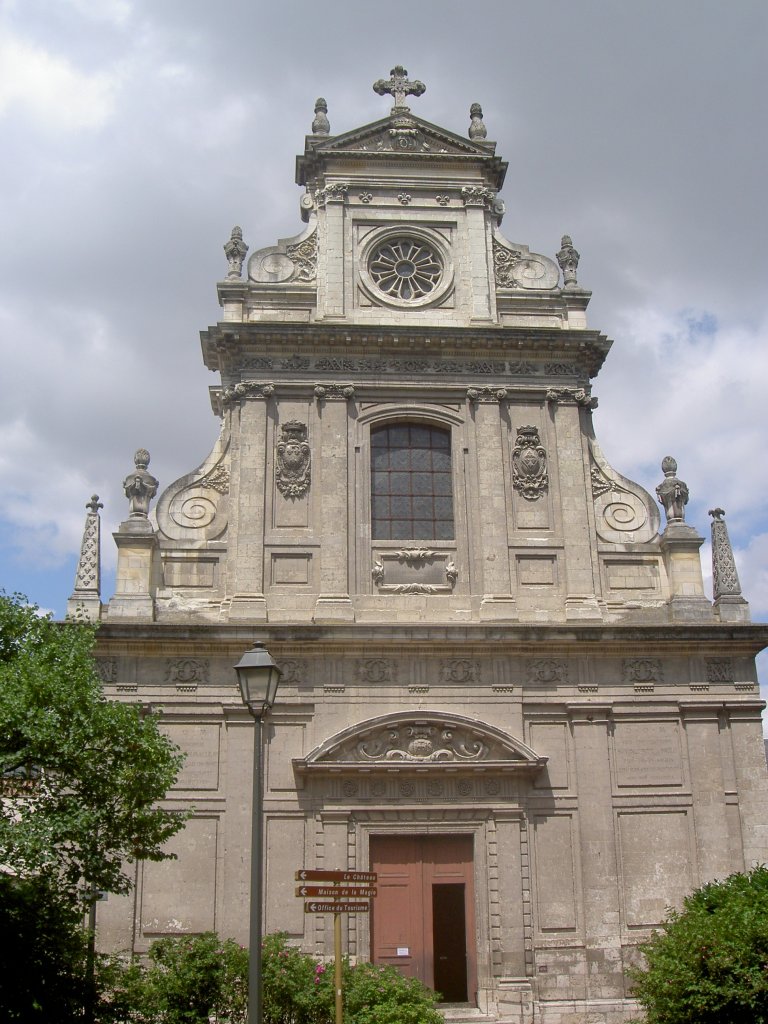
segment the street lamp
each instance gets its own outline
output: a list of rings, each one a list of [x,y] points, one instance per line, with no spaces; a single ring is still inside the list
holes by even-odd
[[[251,650],[246,652],[235,667],[242,698],[255,722],[254,745],[250,914],[248,1024],[262,1024],[262,981],[261,958],[263,894],[262,890],[263,856],[263,773],[262,720],[274,702],[282,673],[262,643],[256,641]]]

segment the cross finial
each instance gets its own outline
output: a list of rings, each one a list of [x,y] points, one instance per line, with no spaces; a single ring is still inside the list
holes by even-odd
[[[425,92],[426,86],[420,81],[416,80],[412,82],[408,80],[408,72],[403,66],[399,65],[390,70],[390,80],[380,79],[373,84],[374,91],[380,95],[391,94],[394,99],[394,105],[391,113],[401,113],[408,112],[410,108],[406,106],[404,101],[408,95],[420,96]]]

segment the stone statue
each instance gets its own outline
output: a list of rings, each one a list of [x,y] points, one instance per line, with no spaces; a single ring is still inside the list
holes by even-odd
[[[129,508],[130,518],[147,518],[151,499],[156,495],[159,484],[158,480],[146,470],[150,460],[149,452],[144,449],[138,449],[134,455],[135,471],[126,477],[123,484],[125,494],[129,501]]]
[[[249,247],[243,240],[243,235],[242,228],[236,224],[232,230],[230,239],[224,245],[224,250],[229,266],[227,278],[240,278],[242,274],[242,270],[243,262],[248,251]]]
[[[685,518],[685,507],[689,499],[689,493],[687,485],[676,476],[677,468],[676,460],[672,456],[668,456],[663,459],[661,467],[666,477],[656,489],[659,502],[664,506],[668,523],[683,522]]]
[[[482,119],[483,117],[482,106],[478,103],[473,103],[470,108],[470,113],[471,121],[468,132],[469,138],[473,140],[484,140],[487,136],[487,129]]]
[[[311,125],[312,134],[319,135],[329,135],[330,131],[330,124],[327,115],[328,111],[327,102],[322,96],[316,100],[314,109],[315,117]]]

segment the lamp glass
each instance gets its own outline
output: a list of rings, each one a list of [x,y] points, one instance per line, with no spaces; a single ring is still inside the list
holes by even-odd
[[[262,643],[257,641],[252,649],[246,652],[235,667],[243,700],[253,714],[260,714],[274,704],[280,677],[282,673]]]

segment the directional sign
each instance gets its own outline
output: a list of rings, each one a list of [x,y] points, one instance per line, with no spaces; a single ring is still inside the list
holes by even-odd
[[[311,898],[309,897],[342,898],[363,899],[375,897],[378,889],[364,886],[307,886],[303,885],[296,888],[295,893],[296,897]]]
[[[295,880],[301,882],[319,882],[323,883],[340,882],[359,882],[372,883],[377,881],[377,872],[343,871],[333,870],[329,871],[301,869],[295,873]]]
[[[304,910],[305,914],[318,913],[368,913],[370,910],[370,904],[366,902],[327,902],[311,901],[304,904]]]

